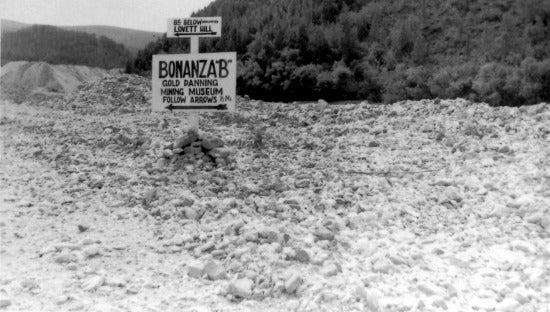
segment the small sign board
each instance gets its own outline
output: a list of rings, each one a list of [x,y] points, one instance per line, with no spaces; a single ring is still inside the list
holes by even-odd
[[[222,53],[178,54],[169,54],[153,55],[152,74],[152,111],[180,110],[190,112],[206,112],[235,111],[236,95],[236,52],[224,52]]]
[[[193,17],[191,18],[177,18],[169,19],[168,21],[167,38],[173,38],[202,37],[221,37],[221,24],[222,20],[221,17]]]

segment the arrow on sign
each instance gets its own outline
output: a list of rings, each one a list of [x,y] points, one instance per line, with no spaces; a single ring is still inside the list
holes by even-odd
[[[217,33],[218,32],[207,32],[191,33],[174,33],[174,36],[178,36],[193,35],[216,35]]]
[[[214,106],[199,106],[201,105],[193,106],[175,106],[171,104],[170,105],[165,107],[165,109],[167,109],[171,111],[180,109],[185,110],[201,109],[218,110],[227,110],[227,104],[221,104]]]

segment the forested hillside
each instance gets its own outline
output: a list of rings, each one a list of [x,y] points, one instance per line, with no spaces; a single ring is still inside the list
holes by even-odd
[[[514,105],[550,100],[550,0],[428,0],[416,1],[394,0],[217,0],[194,16],[223,16],[223,31],[221,39],[201,39],[201,52],[214,51],[237,51],[239,56],[238,92],[255,98],[269,100],[314,100],[320,98],[328,100],[359,99],[389,102],[403,99],[440,98],[462,97],[498,105]],[[146,73],[150,70],[152,54],[181,52],[189,49],[187,40],[163,38],[149,44],[128,67],[128,71]]]
[[[96,37],[95,35],[89,34],[83,32],[64,30],[57,27],[42,25],[35,25],[12,32],[2,33],[1,44],[1,59],[2,65],[12,61],[43,61],[52,64],[61,64],[84,65],[93,67],[110,68],[124,67],[125,63],[132,57],[123,45],[115,42],[103,36]]]
[[[139,49],[143,49],[150,41],[162,35],[159,33],[118,27],[98,25],[90,25],[88,26],[63,26],[64,29],[85,32],[85,33],[94,34],[98,36],[104,36],[125,46],[132,55],[136,55]]]

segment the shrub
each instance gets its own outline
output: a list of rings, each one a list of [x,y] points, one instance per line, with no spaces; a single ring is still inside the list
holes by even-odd
[[[238,71],[237,80],[238,92],[241,94],[248,94],[254,97],[262,94],[258,92],[260,91],[263,83],[261,79],[264,75],[264,73],[262,69],[256,61],[247,61],[243,63],[239,63],[237,67]]]
[[[321,69],[321,66],[312,64],[307,65],[296,68],[290,77],[290,86],[293,88],[292,93],[295,94],[295,100],[305,100],[313,98],[315,95],[315,89],[317,82],[317,77]]]
[[[362,99],[366,99],[370,102],[380,102],[382,99],[382,88],[380,84],[380,71],[375,67],[370,66],[368,60],[366,60],[361,64],[355,67],[355,77],[358,82],[357,85],[357,94],[358,98]]]
[[[473,80],[477,73],[477,67],[472,63],[467,63],[455,66],[447,66],[440,69],[433,75],[428,83],[430,91],[435,97],[452,99],[460,97],[466,98],[471,97],[472,91],[473,93],[472,86]]]
[[[430,98],[432,97],[428,86],[428,82],[430,78],[430,71],[424,66],[413,67],[406,69],[405,68],[404,64],[399,64],[393,72],[386,73],[384,80],[384,92],[383,99],[385,103],[391,103],[396,101],[408,99],[415,100]]]
[[[383,103],[391,103],[396,102],[402,100],[406,98],[405,84],[406,84],[403,72],[399,71],[400,72],[395,71],[392,73],[386,73],[383,78],[384,82],[383,87],[384,92],[383,93]]]
[[[488,63],[482,66],[474,81],[473,88],[478,93],[481,100],[489,102],[492,105],[520,105],[529,102],[534,102],[540,99],[540,95],[544,88],[542,84],[539,86],[536,81],[543,79],[539,71],[538,63],[530,60],[524,60],[522,67],[516,67],[508,66],[496,63]]]
[[[431,94],[428,86],[428,82],[430,78],[430,71],[424,66],[420,66],[416,67],[412,67],[406,70],[406,87],[407,99],[418,100],[422,99],[431,98]]]
[[[528,103],[535,103],[539,101],[546,101],[550,100],[550,60],[546,60],[538,63],[535,59],[528,57],[521,62],[519,71],[521,75],[521,79],[519,89],[519,95]]]
[[[507,68],[500,64],[491,62],[486,64],[481,67],[473,83],[473,88],[478,94],[482,100],[487,102],[492,105],[502,105],[502,99],[501,95],[503,87],[506,84]]]
[[[383,103],[392,103],[406,98],[406,89],[405,91],[406,84],[406,80],[403,63],[396,66],[394,71],[385,72],[382,74],[383,86]]]

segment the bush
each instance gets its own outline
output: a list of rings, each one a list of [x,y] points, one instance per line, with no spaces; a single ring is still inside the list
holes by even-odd
[[[264,73],[262,69],[257,62],[253,61],[247,61],[243,63],[241,61],[237,67],[238,74],[237,80],[238,92],[241,94],[247,94],[252,95],[260,89],[262,84],[263,83],[261,79],[264,75]]]
[[[418,100],[432,97],[428,83],[430,76],[430,72],[428,68],[424,66],[413,67],[406,69],[405,68],[404,64],[399,64],[394,71],[386,74],[384,80],[384,92],[383,99],[385,103],[390,103],[405,99]]]
[[[506,67],[500,64],[491,62],[484,65],[481,68],[473,83],[473,88],[478,94],[482,100],[487,102],[492,105],[501,105],[503,100],[501,94],[503,91],[503,87],[506,82],[506,78],[508,71]]]
[[[406,85],[407,99],[417,100],[424,99],[432,97],[429,89],[428,84],[430,77],[430,70],[424,66],[420,66],[407,69],[406,74]]]
[[[488,102],[493,105],[513,105],[530,104],[550,100],[550,60],[538,62],[532,58],[525,58],[519,67],[506,66],[498,63],[489,63],[482,66],[474,81],[473,88],[479,95],[480,99]]]
[[[296,100],[305,100],[310,99],[315,97],[316,93],[317,78],[321,69],[322,69],[320,65],[310,64],[303,66],[299,67],[291,74],[290,81],[291,84],[295,90]]]
[[[366,99],[370,102],[380,102],[382,99],[382,89],[379,76],[380,76],[380,71],[376,67],[372,67],[369,63],[369,60],[367,59],[359,65],[355,66],[355,71],[354,75],[357,81],[357,94],[358,98],[362,99]]]
[[[519,89],[519,95],[528,103],[535,103],[541,101],[550,101],[550,60],[539,62],[532,58],[526,58],[521,63],[519,71],[521,75],[521,79]]]
[[[522,61],[519,67],[508,66],[497,63],[488,63],[482,66],[473,83],[473,88],[478,94],[480,99],[494,105],[513,105],[532,104],[537,102],[550,100],[550,60],[538,62],[534,59],[529,57]]]
[[[403,69],[402,65],[400,63],[393,72],[385,72],[383,75],[383,103],[391,103],[406,99],[406,89],[405,91],[406,84],[406,80]]]
[[[440,98],[453,99],[460,97],[469,98],[473,96],[472,83],[477,73],[477,69],[475,65],[471,63],[466,63],[455,66],[447,66],[440,69],[432,76],[428,84],[431,93],[435,96]]]

